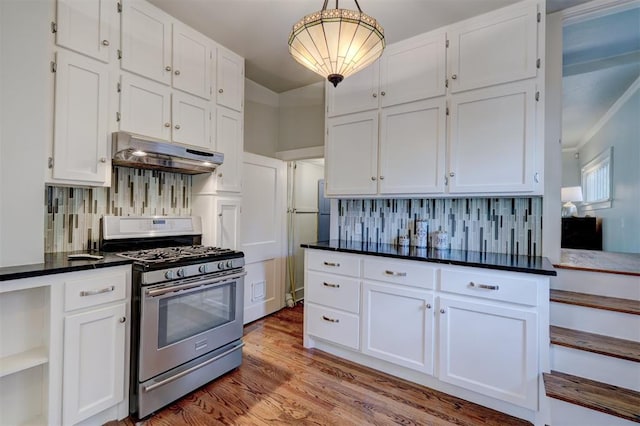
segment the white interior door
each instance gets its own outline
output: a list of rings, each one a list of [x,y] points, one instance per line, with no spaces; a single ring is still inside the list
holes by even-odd
[[[244,152],[243,173],[243,192],[240,249],[244,252],[247,272],[245,279],[244,322],[248,323],[278,310],[284,306],[284,262],[285,254],[286,166],[283,161]]]

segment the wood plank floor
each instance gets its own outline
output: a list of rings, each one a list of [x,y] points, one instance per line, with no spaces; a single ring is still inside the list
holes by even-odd
[[[239,368],[197,390],[138,424],[147,426],[184,425],[352,425],[526,425],[531,423],[435,391],[340,359],[318,350],[307,350],[302,347],[302,305],[286,309],[245,326],[243,365]],[[136,424],[129,418],[116,424],[120,426],[131,426]]]

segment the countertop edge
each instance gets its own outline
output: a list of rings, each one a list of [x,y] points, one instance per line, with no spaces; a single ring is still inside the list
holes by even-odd
[[[0,268],[0,282],[31,278],[65,273],[107,268],[112,267],[131,265],[133,261],[129,259],[122,258],[117,260],[101,261],[77,261],[78,264],[59,266],[47,266],[47,262],[38,264],[10,267]],[[14,268],[20,270],[11,271]],[[31,267],[34,269],[29,269]]]
[[[398,259],[443,264],[458,266],[463,266],[505,271],[510,272],[526,273],[545,276],[557,276],[557,272],[552,269],[531,268],[519,266],[514,266],[502,265],[491,263],[483,263],[471,261],[463,261],[452,259],[429,258],[417,256],[389,253],[378,253],[374,251],[370,251],[344,247],[335,247],[323,245],[319,245],[312,243],[304,243],[299,245],[304,248],[364,255],[368,255]],[[548,259],[542,258],[552,268],[554,267]]]

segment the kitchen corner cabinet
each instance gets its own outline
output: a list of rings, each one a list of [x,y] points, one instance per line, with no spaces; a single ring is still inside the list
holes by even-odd
[[[61,181],[84,182],[91,186],[100,185],[110,185],[110,154],[108,150],[108,92],[109,70],[108,64],[65,50],[59,50],[56,55],[55,70],[55,103],[53,148],[49,166],[52,170],[51,177],[53,182]]]
[[[55,37],[57,45],[88,56],[106,63],[110,61],[113,49],[116,44],[114,38],[116,25],[119,18],[117,12],[117,4],[109,0],[87,0],[83,1],[73,0],[57,0],[57,4],[55,28]]]
[[[216,72],[216,101],[218,105],[226,107],[239,112],[243,112],[244,100],[244,59],[232,52],[220,46],[217,49]]]
[[[216,140],[216,150],[220,152],[224,153],[224,162],[216,169],[216,190],[220,192],[242,192],[242,187],[241,176],[243,157],[243,114],[223,107],[218,107],[217,111],[215,124]]]

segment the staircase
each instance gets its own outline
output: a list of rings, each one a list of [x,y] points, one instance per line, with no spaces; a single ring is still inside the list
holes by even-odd
[[[546,395],[550,398],[551,426],[603,426],[636,425],[640,422],[640,276],[558,269],[558,276],[552,283],[550,311],[551,372],[544,375]]]

